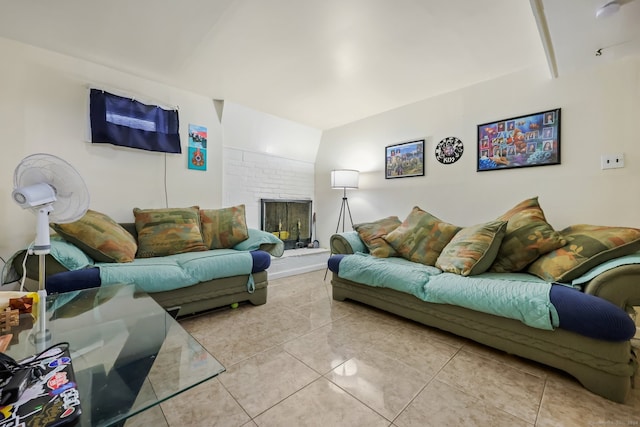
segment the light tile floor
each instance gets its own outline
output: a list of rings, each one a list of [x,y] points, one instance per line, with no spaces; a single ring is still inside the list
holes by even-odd
[[[570,377],[558,371],[356,303],[332,301],[329,278],[323,282],[324,270],[270,281],[268,303],[262,306],[241,305],[237,310],[226,309],[184,320],[180,323],[228,369],[225,373],[164,403],[155,411],[148,411],[126,425],[151,425],[153,417],[166,418],[170,426],[449,426],[583,426],[640,425],[640,380],[626,405],[614,403],[589,392]]]

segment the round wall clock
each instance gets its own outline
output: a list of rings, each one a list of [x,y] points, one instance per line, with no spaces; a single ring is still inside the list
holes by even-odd
[[[441,140],[437,145],[435,150],[435,154],[436,158],[440,163],[445,164],[450,164],[454,163],[462,156],[464,149],[463,144],[461,140],[455,137],[448,137]]]

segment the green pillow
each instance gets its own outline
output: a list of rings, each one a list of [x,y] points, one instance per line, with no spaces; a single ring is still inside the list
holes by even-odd
[[[486,223],[464,228],[457,233],[453,238],[445,247],[436,262],[435,266],[446,272],[467,276],[475,275],[483,273],[491,266],[495,259],[504,236],[507,224],[505,221],[494,221]]]
[[[134,237],[115,221],[106,215],[92,210],[87,210],[86,214],[79,220],[71,223],[61,224],[54,223],[50,225],[59,235],[82,250],[93,260],[101,262],[131,262],[135,257],[138,248]]]
[[[248,251],[261,250],[267,252],[275,257],[281,257],[284,252],[284,242],[271,233],[260,230],[249,228],[248,231],[248,238],[232,248],[239,251]]]
[[[538,202],[538,198],[534,197],[523,201],[498,218],[497,221],[508,221],[506,232],[494,263],[488,271],[504,273],[521,271],[540,256],[565,245],[566,241],[559,232],[555,231],[551,225],[547,223],[543,212]]]
[[[89,257],[86,252],[82,250],[73,244],[65,240],[60,236],[56,235],[52,235],[50,239],[51,248],[50,253],[52,257],[68,270],[72,271],[85,268],[94,265],[94,260]]]
[[[199,206],[187,208],[141,209],[133,208],[136,229],[138,236],[138,250],[137,257],[142,258],[157,257],[187,252],[207,250],[200,231],[200,221]]]
[[[354,225],[354,229],[358,234],[361,240],[364,242],[372,256],[383,258],[396,256],[397,252],[384,240],[384,236],[397,228],[402,223],[397,216],[389,216],[389,217],[368,223],[363,223]]]
[[[579,277],[593,268],[606,261],[634,253],[640,250],[640,229],[620,227],[599,226],[581,224],[568,227],[561,232],[567,242],[565,246],[543,255],[530,265],[527,271],[549,282],[560,282],[567,283]]]
[[[219,209],[200,209],[200,216],[203,240],[206,247],[210,249],[214,249],[231,248],[241,242],[249,238],[248,230],[246,222],[245,209],[245,204]]]
[[[443,249],[461,228],[443,221],[416,206],[402,224],[384,238],[402,257],[411,261],[418,262],[427,265],[434,266],[437,259]]]

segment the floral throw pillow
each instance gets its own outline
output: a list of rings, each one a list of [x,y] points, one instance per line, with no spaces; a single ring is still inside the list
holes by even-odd
[[[427,265],[434,266],[437,259],[441,252],[454,236],[461,228],[445,222],[416,206],[402,224],[384,238],[402,257],[411,261],[418,262]]]
[[[246,223],[245,204],[219,209],[200,209],[200,215],[203,240],[206,247],[212,249],[231,248],[243,241],[249,238],[248,228]]]
[[[561,232],[567,242],[564,246],[542,256],[529,266],[527,271],[547,281],[569,283],[605,261],[634,253],[640,250],[640,229],[579,224],[568,227]]]
[[[354,229],[358,234],[361,240],[364,242],[372,256],[383,258],[396,256],[397,252],[383,239],[386,235],[397,228],[402,223],[397,216],[389,216],[389,217],[368,223],[363,223],[354,225]]]
[[[534,197],[523,201],[498,218],[499,221],[508,221],[505,235],[494,263],[489,270],[493,272],[518,272],[534,261],[540,256],[565,245],[566,241],[559,232],[555,231],[551,225],[547,223],[543,211],[538,202],[538,198]]]
[[[76,246],[84,252],[95,261],[116,263],[131,262],[135,257],[137,249],[137,244],[134,237],[115,221],[105,214],[89,209],[82,218],[77,221],[70,223],[59,224],[53,223],[49,225],[68,242]]]
[[[491,266],[495,259],[504,236],[507,224],[505,221],[494,221],[486,223],[464,228],[457,233],[453,238],[445,247],[436,262],[435,266],[446,272],[467,276],[475,275],[483,273]]]
[[[199,207],[195,207],[185,208],[144,209],[134,208],[135,225],[138,236],[138,250],[137,257],[142,258],[156,257],[188,252],[208,250],[201,237]]]

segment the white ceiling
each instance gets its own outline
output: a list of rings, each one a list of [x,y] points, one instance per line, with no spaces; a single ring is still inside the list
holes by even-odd
[[[640,55],[640,1],[634,0],[619,0],[612,2],[621,4],[619,12],[609,17],[596,18],[596,11],[611,0],[531,0],[535,12],[535,6],[542,4],[543,14],[548,25],[549,33],[559,75],[566,75],[584,67],[596,66],[605,62],[621,59],[630,55]],[[601,54],[596,54],[599,49]]]
[[[84,59],[218,99],[227,100],[320,129],[326,129],[528,67],[546,63],[545,53],[561,75],[580,67],[640,52],[640,1],[624,4],[617,15],[596,22],[595,11],[606,0],[179,0],[0,0],[0,36]],[[597,48],[605,48],[601,57],[594,56]],[[542,43],[548,33],[551,44]]]

